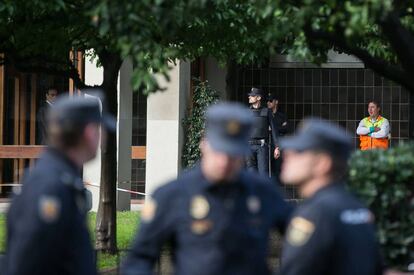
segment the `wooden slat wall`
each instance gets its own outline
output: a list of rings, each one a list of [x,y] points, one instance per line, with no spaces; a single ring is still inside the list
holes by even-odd
[[[36,141],[36,115],[37,109],[36,109],[37,89],[37,78],[36,74],[32,74],[31,77],[31,98],[30,105],[31,103],[30,110],[30,145],[35,145]],[[34,159],[31,159],[29,164],[31,168],[34,164]]]
[[[18,77],[15,77],[14,80],[14,132],[14,137],[13,144],[18,146],[19,142],[19,109],[20,103],[19,105],[20,93],[20,82]],[[19,162],[17,159],[13,160],[13,169],[14,173],[13,175],[13,179],[14,183],[19,181],[18,176],[18,172]]]
[[[5,113],[4,104],[4,86],[5,88],[4,81],[4,66],[0,66],[0,144],[1,146],[4,142],[3,138],[4,130],[4,111]],[[0,159],[0,184],[3,184],[3,160]],[[1,186],[0,185],[0,194],[2,190]],[[0,54],[1,59],[3,56],[3,54]]]
[[[34,159],[38,158],[42,151],[45,150],[46,146],[24,145],[0,145],[0,159]]]
[[[27,99],[27,86],[26,75],[21,73],[20,78],[20,92],[19,123],[19,145],[25,145],[26,143],[26,125],[27,119],[26,121],[27,107],[26,101]],[[20,160],[19,158],[18,176],[19,182],[22,177],[24,171],[25,163],[25,159],[21,158]]]
[[[146,146],[132,146],[131,149],[131,159],[146,159]]]

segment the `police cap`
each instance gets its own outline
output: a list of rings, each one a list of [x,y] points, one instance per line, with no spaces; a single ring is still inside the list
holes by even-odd
[[[102,101],[97,97],[88,95],[80,96],[73,96],[63,95],[58,97],[54,104],[50,107],[49,119],[52,120],[63,128],[76,127],[84,126],[89,123],[100,123],[108,130],[112,132],[116,131],[116,119],[109,114],[102,111]]]
[[[263,97],[264,93],[262,89],[253,87],[252,89],[251,87],[251,91],[248,94],[248,96],[259,96]]]
[[[348,158],[351,152],[352,144],[351,139],[345,129],[332,123],[322,119],[312,118],[306,118],[302,123],[296,136],[283,138],[280,144],[282,149],[288,149],[301,152],[304,151],[322,151],[334,156],[344,158]]]
[[[248,144],[253,123],[253,116],[246,107],[238,103],[218,103],[208,108],[206,112],[206,138],[213,149],[233,156],[242,155],[246,155],[250,153],[250,148]]]

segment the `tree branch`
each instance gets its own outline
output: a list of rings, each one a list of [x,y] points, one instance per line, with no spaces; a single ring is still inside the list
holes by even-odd
[[[414,38],[413,34],[402,25],[399,18],[395,12],[390,12],[384,20],[379,22],[384,34],[388,39],[392,48],[393,48],[404,70],[413,73],[414,71],[414,52],[413,48],[414,42]]]
[[[337,47],[349,54],[355,56],[365,63],[365,65],[373,70],[378,73],[404,86],[410,90],[414,92],[414,79],[411,73],[406,71],[395,65],[392,65],[388,62],[379,58],[374,57],[367,51],[361,48],[349,45],[345,38],[340,36],[336,34],[320,31],[316,31],[306,28],[305,33],[309,41],[316,40],[320,40],[333,43]]]

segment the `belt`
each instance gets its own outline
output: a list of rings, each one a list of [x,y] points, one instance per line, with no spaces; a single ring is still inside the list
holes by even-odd
[[[249,140],[249,144],[252,145],[263,145],[267,142],[266,141],[265,139],[256,139],[252,140]]]

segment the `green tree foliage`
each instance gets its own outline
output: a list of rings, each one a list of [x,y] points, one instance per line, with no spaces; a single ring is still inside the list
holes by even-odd
[[[414,221],[414,144],[409,145],[405,144],[390,149],[385,151],[381,150],[357,151],[350,161],[350,174],[349,179],[350,189],[360,197],[369,207],[374,213],[378,230],[378,236],[382,249],[384,258],[387,265],[394,267],[402,267],[406,268],[409,263],[413,262],[414,258],[414,237],[413,233]]]
[[[192,104],[193,108],[187,118],[185,118],[183,122],[186,139],[185,144],[183,150],[184,151],[182,159],[184,167],[192,167],[200,158],[201,154],[199,145],[204,132],[205,124],[205,112],[207,107],[217,102],[219,98],[219,95],[217,91],[210,87],[207,81],[203,82],[204,81],[197,80],[197,84],[195,88],[192,100]]]

